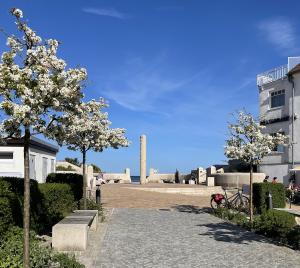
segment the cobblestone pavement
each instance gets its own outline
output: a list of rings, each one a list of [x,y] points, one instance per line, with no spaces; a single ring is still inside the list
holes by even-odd
[[[107,224],[107,228],[94,263],[94,267],[111,268],[121,268],[131,267],[135,268],[146,267],[157,267],[161,268],[170,267],[251,267],[259,268],[264,267],[300,267],[300,253],[287,248],[275,245],[270,243],[264,238],[236,227],[200,210],[196,210],[189,206],[181,206],[171,210],[122,208],[114,209],[112,214]]]

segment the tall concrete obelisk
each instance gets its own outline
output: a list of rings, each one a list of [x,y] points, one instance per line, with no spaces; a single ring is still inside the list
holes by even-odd
[[[146,184],[146,135],[141,135],[140,138],[140,184]]]

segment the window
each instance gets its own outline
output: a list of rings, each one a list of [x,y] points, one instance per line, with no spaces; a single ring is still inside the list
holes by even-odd
[[[13,152],[0,152],[0,160],[12,160],[13,158]]]
[[[271,93],[271,108],[273,108],[280,107],[285,105],[285,90],[283,89],[284,90],[280,90],[272,92]]]

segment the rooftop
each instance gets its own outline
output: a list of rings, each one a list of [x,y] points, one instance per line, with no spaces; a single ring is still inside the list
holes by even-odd
[[[59,147],[56,145],[54,145],[46,141],[35,137],[31,137],[30,142],[30,146],[33,147],[44,150],[54,152],[52,153],[56,153],[59,151]],[[6,144],[0,146],[14,145],[18,146],[22,146],[24,142],[22,141],[25,139],[21,138],[11,138],[6,141]]]
[[[282,79],[284,79],[287,75],[288,73],[292,74],[290,73],[296,70],[294,69],[299,65],[300,61],[300,57],[288,57],[288,63],[264,72],[257,75],[257,86],[261,87],[262,86],[269,83]]]

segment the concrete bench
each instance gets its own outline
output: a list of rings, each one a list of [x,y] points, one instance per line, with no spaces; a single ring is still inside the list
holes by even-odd
[[[275,208],[275,210],[284,211],[289,213],[295,216],[295,218],[297,225],[300,225],[300,211],[295,210],[291,209],[283,208]]]
[[[98,220],[98,210],[76,210],[52,227],[52,247],[58,250],[63,251],[78,251],[85,250],[87,246],[88,238],[88,230],[97,230]]]

